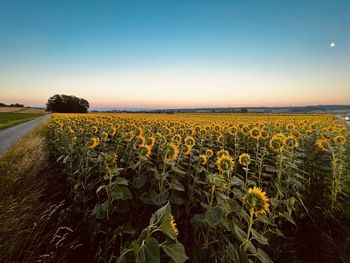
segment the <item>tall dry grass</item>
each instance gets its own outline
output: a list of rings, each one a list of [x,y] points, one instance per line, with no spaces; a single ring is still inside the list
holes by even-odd
[[[61,256],[57,257],[58,254],[70,232],[69,228],[59,226],[57,221],[58,215],[64,205],[64,201],[51,200],[50,196],[54,196],[54,192],[50,193],[50,188],[56,191],[51,187],[49,178],[53,176],[48,167],[48,156],[46,148],[46,124],[44,124],[23,139],[0,159],[0,262],[60,262]]]

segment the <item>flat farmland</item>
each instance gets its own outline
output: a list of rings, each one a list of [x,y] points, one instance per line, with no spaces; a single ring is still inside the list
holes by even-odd
[[[7,128],[26,121],[36,118],[43,115],[46,112],[42,111],[34,113],[24,112],[20,111],[21,112],[6,112],[0,111],[0,129],[2,129]]]
[[[138,262],[139,257],[145,257],[139,262],[165,262],[170,259],[177,262],[270,262],[282,257],[298,260],[297,256],[304,247],[303,242],[312,243],[318,252],[310,256],[331,259],[333,255],[326,255],[331,250],[336,256],[346,252],[341,246],[347,239],[349,213],[348,209],[349,179],[349,131],[345,124],[334,115],[316,114],[295,115],[229,114],[54,114],[49,125],[48,136],[50,152],[67,178],[73,202],[69,208],[72,218],[79,221],[83,235],[91,237],[85,245],[90,248],[89,253],[78,257],[93,257],[97,260],[118,258],[118,262]],[[115,240],[115,233],[124,237],[119,240]],[[326,247],[330,239],[334,246]]]

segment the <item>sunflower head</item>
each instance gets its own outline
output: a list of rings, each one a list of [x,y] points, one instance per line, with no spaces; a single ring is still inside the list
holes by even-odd
[[[289,124],[286,124],[286,130],[288,131],[292,131],[297,130],[297,126],[291,123],[287,123]]]
[[[270,140],[269,144],[269,148],[274,152],[278,154],[282,153],[282,152],[284,148],[284,142],[285,138],[279,134],[278,135],[274,135]]]
[[[252,138],[257,140],[261,138],[261,132],[259,128],[255,127],[249,130],[249,136]]]
[[[152,136],[148,137],[146,139],[146,145],[150,147],[153,147],[155,143],[155,138]]]
[[[329,143],[327,139],[317,139],[316,142],[316,146],[322,150],[325,151],[329,151]]]
[[[225,139],[223,134],[220,134],[217,139],[217,142],[221,144],[224,144],[224,139]]]
[[[177,144],[178,146],[180,143],[182,138],[180,134],[175,134],[172,138],[172,142]]]
[[[91,139],[91,145],[89,147],[92,149],[96,148],[99,144],[100,142],[99,138],[94,137],[94,138]]]
[[[251,160],[251,158],[249,154],[248,153],[244,153],[240,155],[239,158],[239,163],[244,166],[248,166],[250,164]]]
[[[140,147],[140,156],[143,158],[148,158],[151,154],[151,147],[147,145],[144,145]]]
[[[105,155],[104,153],[105,163],[108,167],[112,167],[115,166],[117,162],[118,156],[115,152],[110,152],[106,154]]]
[[[125,132],[124,139],[126,142],[131,142],[132,141],[134,137],[134,133],[131,131],[126,133]]]
[[[327,129],[325,128],[323,128],[321,134],[320,132],[320,137],[323,139],[327,139],[325,140],[331,139],[331,135],[332,134],[328,133],[328,127],[326,132],[324,129]]]
[[[232,126],[228,129],[228,133],[232,136],[236,136],[238,131],[238,128],[236,126]]]
[[[289,135],[285,140],[285,144],[287,147],[287,148],[291,150],[298,147],[299,145],[298,141],[294,135]]]
[[[135,132],[135,136],[142,136],[144,133],[143,129],[140,127],[138,128],[137,128]]]
[[[249,211],[251,215],[253,214],[256,216],[262,215],[269,211],[269,199],[266,195],[266,193],[262,191],[262,189],[255,186],[253,188],[249,188],[247,193],[244,195],[242,199],[244,204]]]
[[[184,144],[182,147],[182,153],[185,155],[190,155],[192,152],[192,146],[187,144]]]
[[[234,167],[234,162],[232,158],[228,155],[223,155],[217,159],[216,164],[218,169],[221,174],[229,174],[233,171]]]
[[[104,131],[103,131],[101,135],[101,137],[102,141],[106,141],[108,138],[108,133]]]
[[[194,146],[195,143],[195,139],[191,136],[186,136],[185,141],[184,139],[185,144],[190,146]]]
[[[312,135],[313,133],[314,132],[310,129],[306,129],[308,130],[305,130],[305,134],[308,135]]]
[[[167,145],[167,141],[166,137],[162,136],[161,134],[158,139],[159,143],[160,146],[163,147]]]
[[[346,138],[342,135],[338,135],[333,138],[334,143],[338,145],[342,145],[346,142]]]
[[[167,136],[171,134],[171,130],[167,127],[163,127],[163,134]]]
[[[144,137],[141,135],[140,135],[136,137],[136,145],[139,147],[141,147],[145,145],[146,143],[146,141],[145,137]]]
[[[176,160],[178,156],[179,150],[177,146],[175,144],[171,143],[167,145],[164,150],[163,157],[164,162],[169,163],[170,163]]]
[[[207,155],[205,154],[201,154],[199,157],[200,164],[205,165],[207,162]]]
[[[110,133],[112,137],[116,134],[117,130],[117,128],[116,127],[112,127],[111,131],[110,132]]]
[[[207,149],[205,153],[208,159],[212,157],[214,153],[213,152],[211,149]]]
[[[98,132],[98,128],[96,126],[92,126],[92,131],[93,133],[97,133]]]
[[[261,133],[261,138],[264,139],[268,139],[270,135],[268,131],[266,130],[262,130]]]
[[[332,163],[333,167],[338,166],[342,163],[342,160],[341,159],[336,157],[336,158],[333,159]]]
[[[217,155],[217,158],[221,158],[223,156],[229,156],[229,152],[226,150],[222,149],[218,151],[216,155]]]
[[[172,228],[176,235],[177,237],[179,233],[179,232],[177,228],[177,226],[174,218],[173,215],[171,215],[170,220],[170,224]]]

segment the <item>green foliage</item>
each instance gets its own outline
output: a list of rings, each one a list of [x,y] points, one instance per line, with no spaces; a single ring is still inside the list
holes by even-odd
[[[74,96],[62,95],[60,95],[56,94],[48,99],[47,106],[47,111],[53,112],[64,113],[87,113],[87,111],[89,107],[90,106],[88,101],[82,98],[78,98]]]
[[[334,125],[348,138],[348,133],[330,117],[309,123],[304,120],[299,122],[292,118],[292,128],[287,128],[289,123],[257,120],[251,122],[233,123],[238,131],[233,135],[227,131],[231,124],[212,122],[186,122],[120,116],[115,118],[110,116],[57,115],[51,124],[48,136],[52,153],[66,173],[70,189],[70,206],[67,210],[68,218],[75,219],[80,234],[85,236],[86,245],[94,261],[115,262],[184,262],[188,259],[193,262],[269,262],[282,256],[295,259],[302,258],[295,252],[303,250],[295,233],[309,220],[316,229],[318,223],[335,222],[336,217],[342,217],[341,222],[347,222],[346,197],[350,192],[345,183],[349,181],[349,141],[341,147],[329,139],[331,151],[317,148],[317,139],[327,135],[323,128]],[[223,172],[217,168],[218,156],[214,156],[205,163],[201,162],[200,155],[211,149],[217,154],[224,148],[236,163],[234,172]],[[179,135],[181,141],[190,135],[194,135],[196,143],[188,154],[181,150],[183,145],[180,141],[176,158],[170,161],[164,159],[165,145],[174,142],[175,135]],[[142,136],[145,140],[153,136],[157,138],[148,156],[142,155],[139,145],[143,143]],[[250,134],[252,127],[260,127],[269,134],[267,138],[256,138]],[[277,151],[271,150],[270,143],[274,136],[283,137],[283,146]],[[248,165],[237,165],[240,153],[249,153],[252,162]],[[258,211],[256,195],[247,202],[245,197],[260,186],[260,207]],[[287,138],[297,139],[298,147],[288,147],[286,143]],[[335,245],[342,256],[348,248]],[[172,224],[172,214],[179,230],[179,235]],[[327,228],[323,224],[323,230],[314,233],[325,233]],[[331,233],[332,240],[341,230]],[[344,225],[344,233],[349,233],[348,227]],[[348,242],[344,234],[339,239]],[[331,164],[340,155],[335,166]]]
[[[12,112],[0,112],[0,129],[2,129],[7,128],[26,121],[36,118],[43,115],[44,114],[38,113],[30,113]]]

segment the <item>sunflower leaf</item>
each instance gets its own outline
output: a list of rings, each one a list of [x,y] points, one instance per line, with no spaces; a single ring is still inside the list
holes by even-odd
[[[167,243],[169,242],[162,244],[162,247],[165,253],[176,263],[182,263],[188,260],[188,258],[185,252],[184,246],[179,242],[173,243]]]

